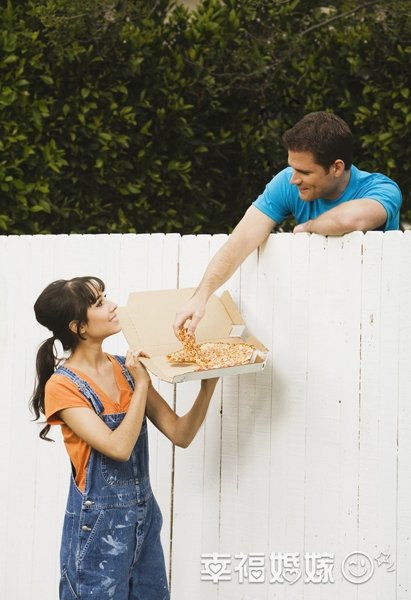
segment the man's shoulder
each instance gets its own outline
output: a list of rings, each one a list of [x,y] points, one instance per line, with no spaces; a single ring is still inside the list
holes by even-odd
[[[298,197],[298,192],[297,187],[291,184],[292,172],[292,167],[286,167],[275,174],[267,184],[264,190],[253,203],[254,206],[270,218],[276,223],[280,223],[288,216],[295,213],[295,202]]]
[[[384,174],[377,172],[372,173],[360,170],[352,166],[352,171],[354,183],[349,191],[352,198],[371,198],[381,203],[387,211],[387,221],[385,226],[385,230],[394,230],[399,228],[399,213],[402,202],[402,193],[397,183]]]
[[[393,184],[398,187],[397,183],[385,174],[378,172],[371,172],[360,169],[353,164],[351,167],[351,172],[353,175],[353,179],[360,184],[366,183],[367,184],[384,184],[388,183]]]

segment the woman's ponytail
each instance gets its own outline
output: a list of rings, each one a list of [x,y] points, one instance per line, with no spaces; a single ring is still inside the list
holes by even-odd
[[[42,343],[38,351],[36,361],[36,383],[34,391],[30,401],[30,407],[35,416],[35,420],[39,420],[40,416],[45,414],[45,406],[44,402],[45,396],[45,386],[49,378],[53,375],[58,359],[56,355],[54,346],[55,338],[53,336]],[[40,432],[40,438],[49,441],[53,441],[52,439],[47,437],[47,435],[50,429],[50,425],[47,424]]]

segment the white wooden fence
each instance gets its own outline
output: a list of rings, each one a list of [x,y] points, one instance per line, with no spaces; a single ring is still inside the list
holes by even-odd
[[[259,374],[225,378],[219,383],[204,426],[188,450],[175,449],[153,429],[150,443],[152,483],[164,515],[163,542],[170,570],[172,600],[409,600],[411,590],[411,233],[361,233],[357,232],[341,238],[285,234],[272,235],[259,252],[253,253],[226,286],[238,303],[251,331],[272,350],[266,370]],[[31,422],[27,404],[33,386],[35,350],[48,333],[35,323],[32,306],[39,293],[52,280],[91,273],[105,279],[109,296],[123,305],[129,291],[196,286],[210,257],[225,240],[225,236],[152,235],[16,236],[0,237],[0,384],[1,388],[0,598],[7,600],[56,600],[58,596],[58,550],[70,468],[56,427],[54,445],[38,440],[38,425]],[[194,382],[172,385],[153,381],[165,398],[181,413],[188,407],[199,385]],[[121,333],[107,342],[107,351],[124,352],[127,346]]]

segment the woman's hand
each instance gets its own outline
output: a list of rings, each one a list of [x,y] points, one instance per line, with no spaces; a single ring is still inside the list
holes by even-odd
[[[135,351],[127,350],[125,365],[133,377],[136,385],[145,384],[149,386],[151,382],[151,378],[145,367],[141,362],[140,358],[150,358],[148,354],[144,350],[140,349]]]

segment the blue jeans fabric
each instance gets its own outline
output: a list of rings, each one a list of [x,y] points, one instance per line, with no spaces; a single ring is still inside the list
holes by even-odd
[[[160,539],[162,520],[161,512],[151,490],[148,467],[148,451],[147,424],[145,418],[140,434],[129,460],[125,462],[115,461],[92,449],[88,466],[84,494],[79,490],[72,474],[63,529],[60,559],[61,567],[60,600],[170,600],[163,552]],[[89,401],[96,412],[112,430],[116,429],[124,418],[124,414],[102,415],[103,406],[98,396],[88,384],[67,368],[61,366],[56,372],[68,376]],[[133,388],[133,381],[125,369],[123,357],[116,357],[122,365],[124,374]]]

